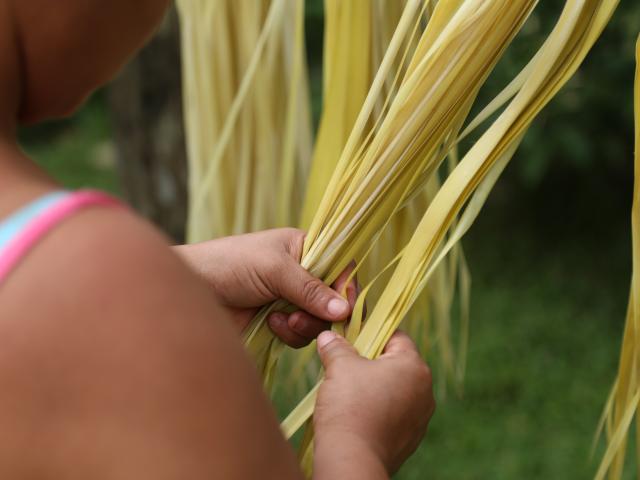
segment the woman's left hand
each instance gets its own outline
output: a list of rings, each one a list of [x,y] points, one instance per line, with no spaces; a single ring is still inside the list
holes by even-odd
[[[291,228],[284,228],[223,238],[197,244],[175,247],[176,251],[196,273],[208,283],[221,304],[230,309],[237,325],[244,330],[260,307],[274,300],[284,299],[300,308],[293,313],[273,312],[268,319],[269,326],[279,338],[291,347],[299,348],[308,344],[324,330],[330,328],[330,322],[346,320],[350,315],[357,296],[357,284],[354,279],[345,287],[348,301],[339,296],[354,266],[349,266],[334,283],[331,288],[305,270],[300,264],[305,232]]]

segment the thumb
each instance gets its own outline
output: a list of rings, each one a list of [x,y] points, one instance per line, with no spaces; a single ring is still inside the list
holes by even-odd
[[[317,347],[319,356],[325,371],[328,371],[335,362],[342,358],[354,357],[359,357],[357,350],[344,338],[332,331],[324,331],[317,337]]]
[[[345,321],[352,311],[349,303],[334,290],[312,275],[296,262],[292,260],[281,272],[280,278],[275,279],[278,284],[277,290],[281,297],[314,316],[327,321]]]

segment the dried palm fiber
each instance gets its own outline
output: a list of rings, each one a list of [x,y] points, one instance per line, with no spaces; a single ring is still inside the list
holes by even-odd
[[[255,180],[266,176],[267,170],[278,172],[270,156],[259,156],[259,152],[269,151],[274,136],[264,132],[276,122],[252,122],[253,118],[265,118],[264,111],[270,110],[268,117],[278,115],[276,102],[253,101],[264,98],[255,79],[262,74],[259,84],[281,85],[282,70],[263,58],[269,55],[270,41],[277,31],[276,14],[286,19],[296,14],[296,45],[301,45],[301,9],[276,9],[273,3],[266,21],[260,8],[268,5],[221,2],[204,3],[192,0],[182,0],[179,6],[182,20],[187,122],[192,194],[190,216],[189,239],[195,241],[217,236],[292,223],[287,217],[295,216],[297,201],[292,201],[292,158],[286,155],[289,175],[272,179],[272,185],[281,180],[279,191],[286,193],[274,199],[273,188],[251,193],[252,185],[265,186],[268,182]],[[328,20],[327,51],[348,51],[350,55],[332,55],[325,72],[325,85],[332,85],[324,95],[332,100],[323,117],[332,120],[327,125],[342,126],[342,134],[335,128],[321,129],[316,151],[316,159],[321,171],[331,172],[361,105],[390,38],[390,33],[399,19],[402,2],[373,1],[354,2],[328,1],[327,6]],[[420,195],[413,203],[423,203],[419,208],[410,206],[393,219],[370,258],[385,265],[400,249],[396,238],[407,239],[413,230],[427,200]],[[437,337],[444,338],[443,345],[448,345],[448,311],[447,303],[454,297],[448,291],[452,283],[439,281],[434,289],[435,318],[440,319]],[[375,108],[379,112],[390,95],[388,90],[398,87],[392,82],[407,65],[405,54],[389,72]],[[425,299],[434,292],[427,292],[419,314],[412,318],[410,330],[426,344],[428,330],[423,319],[429,304]],[[314,351],[310,349],[299,356],[298,363],[311,371],[309,357]],[[286,137],[281,128],[291,127],[290,114],[286,124],[275,129],[275,137]],[[446,348],[441,365],[449,365],[452,356]],[[323,186],[324,181],[317,173],[310,186]],[[325,145],[332,143],[340,148],[330,156]],[[403,50],[414,49],[416,37],[408,37],[413,45],[402,45]],[[372,273],[377,271],[373,260],[367,267]],[[226,17],[239,20],[228,25],[224,22]],[[249,32],[241,31],[239,25],[252,27]],[[278,222],[272,218],[277,202]],[[262,132],[251,144],[255,131]],[[303,135],[304,145],[308,144],[309,135]],[[208,196],[210,203],[202,203]],[[280,18],[280,25],[287,23]]]
[[[323,106],[303,211],[302,226],[307,228],[327,186],[388,46],[403,10],[405,1],[390,2],[386,0],[356,0],[348,2],[325,0],[325,43],[323,63],[324,80]],[[442,372],[438,377],[444,380],[453,376],[453,350],[451,346],[449,313],[454,296],[457,273],[467,274],[463,256],[457,250],[438,273],[432,287],[425,290],[414,312],[408,317],[404,328],[427,349],[433,337],[439,338]],[[371,253],[359,270],[360,280],[366,282],[377,275],[396,255],[412,234],[430,198],[437,189],[438,180],[434,174],[430,182],[432,188],[424,190],[392,219],[375,244]],[[418,41],[418,35],[409,35],[404,40],[400,50],[405,53],[394,62],[387,74],[380,94],[374,107],[373,118],[379,116],[387,102],[392,99]],[[286,358],[284,367],[294,372],[286,378],[302,379],[307,371],[312,378],[316,378],[319,365],[315,356],[315,346],[311,346],[299,352],[285,351]],[[426,2],[423,21],[428,21],[435,2]],[[380,292],[380,281],[372,289],[368,297],[375,299]],[[436,332],[431,332],[429,320],[432,316],[436,321]],[[450,269],[456,274],[451,276]]]
[[[360,353],[370,359],[378,356],[438,264],[473,223],[496,180],[516,150],[527,128],[542,109],[575,72],[598,37],[619,3],[615,0],[568,0],[556,26],[542,47],[524,71],[474,124],[480,124],[485,115],[507,101],[515,93],[513,98],[500,115],[467,153],[445,181],[427,210],[414,235],[402,253],[391,280],[365,323],[362,323],[362,299],[360,299],[350,325],[348,336],[355,339],[354,344]],[[285,433],[290,436],[312,415],[317,386],[289,416],[282,425]],[[303,458],[308,460],[311,442],[308,435],[303,446]],[[466,205],[458,223],[453,221]]]
[[[403,322],[402,328],[416,340],[424,355],[431,353],[433,344],[438,346],[440,374],[436,376],[441,383],[438,391],[442,396],[446,391],[446,380],[450,378],[456,380],[459,388],[463,377],[466,354],[466,333],[468,325],[468,301],[470,277],[466,264],[461,245],[456,245],[448,259],[438,269],[433,278]],[[382,272],[367,294],[368,299],[375,303],[388,279],[390,272],[384,269],[406,244],[413,233],[421,217],[440,185],[440,179],[437,171],[427,180],[427,186],[390,219],[389,223],[381,233],[365,262],[359,268],[360,277],[366,283],[368,279],[376,278]],[[374,65],[379,66],[401,14],[401,2],[375,1],[374,42]],[[374,108],[374,117],[378,117],[383,109],[384,102],[392,100],[397,90],[397,85],[393,78],[402,78],[417,44],[418,37],[414,35],[408,38],[404,58],[395,65],[385,83],[385,88]],[[451,309],[457,289],[460,295],[461,315],[460,341],[455,356],[451,334]],[[436,1],[427,1],[425,5],[423,24],[429,21]],[[455,165],[457,158],[454,150],[449,157],[449,168]]]
[[[378,69],[373,58],[375,47],[372,43],[377,37],[374,31],[379,29],[376,20],[386,23],[397,21],[393,15],[399,9],[387,7],[401,5],[403,1],[395,2],[363,0],[344,1],[336,0],[324,0],[324,34],[322,111],[312,159],[310,176],[307,185],[300,224],[304,229],[308,226],[327,186],[340,154],[370,88],[373,73]],[[289,382],[291,387],[304,388],[307,378],[316,379],[319,368],[313,344],[298,351],[285,350],[283,368],[290,369],[293,374],[286,377],[297,381]],[[376,9],[389,10],[378,16],[373,16]]]
[[[362,106],[371,83],[371,73],[373,66],[371,61],[372,5],[371,0],[354,0],[346,2],[338,0],[325,0],[325,22],[323,72],[323,97],[322,114],[313,155],[310,178],[305,195],[305,204],[302,215],[301,224],[304,228],[310,224],[320,199],[328,183],[348,135]]]
[[[457,380],[457,387],[461,386],[466,354],[466,332],[468,321],[468,307],[464,300],[468,298],[469,276],[461,246],[457,244],[447,262],[443,262],[429,284],[406,317],[402,326],[419,344],[424,355],[431,354],[432,348],[436,344],[439,357],[437,365],[440,370],[438,377],[440,383],[439,394],[445,395],[447,379]],[[420,219],[440,185],[439,172],[434,171],[427,181],[427,185],[411,200],[391,218],[373,246],[370,253],[359,269],[360,277],[364,282],[377,277],[378,281],[373,284],[368,293],[369,302],[375,303],[389,279],[391,272],[384,269],[404,247],[415,230]],[[373,116],[377,117],[383,112],[382,103],[393,101],[398,86],[394,79],[402,80],[418,43],[418,35],[413,35],[407,41],[404,57],[395,65],[385,83],[386,88],[374,109]],[[454,352],[451,328],[452,323],[451,312],[454,297],[458,288],[461,301],[461,333],[457,356]],[[383,2],[384,6],[376,11],[382,16],[393,19],[393,12],[385,12],[384,9],[398,9],[398,3]],[[423,23],[428,23],[436,2],[425,2]],[[380,45],[377,51],[385,51],[389,41],[383,37],[373,45]],[[375,23],[381,31],[389,29],[388,22]],[[456,164],[456,156],[452,153],[449,157],[449,168]]]
[[[636,435],[640,435],[638,408],[640,397],[640,251],[640,37],[636,45],[636,71],[634,95],[635,132],[634,190],[631,220],[632,238],[632,275],[629,300],[617,377],[605,409],[600,429],[605,425],[608,444],[595,479],[603,479],[608,473],[608,478],[615,479],[621,478],[625,461],[628,431],[635,416],[636,423]],[[636,440],[636,448],[640,450],[640,442]]]
[[[310,118],[304,40],[304,3],[297,0],[177,0],[181,20],[185,115],[190,178],[190,205],[188,235],[191,242],[238,233],[295,224],[299,215],[311,152]],[[285,23],[284,18],[294,19]]]
[[[423,12],[423,3],[416,0],[407,3],[385,56],[309,229],[301,265],[330,284],[354,257],[362,262],[389,220],[419,193],[449,152],[482,84],[535,5],[535,0],[497,0],[439,1],[420,39],[395,96],[386,106],[381,116],[371,121],[372,113],[388,72],[402,53],[400,47],[405,39],[414,32]],[[284,304],[275,304],[262,310],[246,331],[246,344],[266,378],[274,364],[272,349],[277,343],[264,321],[268,312],[275,308],[285,308]]]
[[[360,111],[401,15],[405,0],[390,2],[386,0],[356,0],[345,2],[338,0],[325,0],[325,18],[323,76],[323,104],[317,139],[314,150],[310,180],[305,196],[305,203],[300,225],[307,229],[311,222]],[[375,110],[379,113],[395,86],[393,81],[398,71],[406,68],[406,58],[399,58],[387,73],[379,96],[376,100]],[[402,49],[415,48],[415,37],[409,35],[403,39]]]

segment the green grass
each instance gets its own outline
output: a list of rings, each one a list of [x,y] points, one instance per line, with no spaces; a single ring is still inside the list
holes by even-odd
[[[464,242],[473,276],[471,333],[465,393],[460,399],[450,394],[446,401],[440,402],[425,442],[396,477],[403,480],[422,479],[536,479],[547,478],[580,479],[592,477],[598,462],[589,460],[589,450],[598,418],[614,374],[626,302],[629,274],[629,249],[626,193],[618,193],[615,186],[595,197],[589,180],[551,171],[544,190],[523,194],[509,177],[499,184],[478,222]],[[104,150],[110,135],[102,103],[92,102],[77,118],[60,126],[24,131],[22,137],[25,148],[45,168],[69,188],[92,186],[118,192],[113,162],[104,162]],[[607,179],[595,174],[598,189]],[[570,191],[564,193],[561,187],[569,185]]]
[[[464,396],[458,399],[450,397],[439,405],[426,440],[398,475],[397,479],[532,479],[549,478],[578,479],[591,478],[595,472],[598,457],[590,461],[589,452],[599,415],[614,376],[626,304],[629,273],[629,244],[625,210],[615,213],[582,207],[583,214],[575,213],[576,201],[541,206],[534,193],[532,202],[515,203],[493,198],[465,243],[474,280],[471,299],[472,313],[468,365]],[[546,211],[547,224],[538,222],[538,215]],[[518,197],[518,192],[511,191],[506,196]]]

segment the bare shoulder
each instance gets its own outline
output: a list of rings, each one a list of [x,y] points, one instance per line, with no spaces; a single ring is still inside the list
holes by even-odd
[[[2,298],[0,316],[7,319],[7,324],[18,323],[24,325],[33,322],[48,322],[43,318],[54,318],[58,321],[73,321],[77,325],[77,319],[124,318],[139,316],[141,311],[164,311],[163,304],[179,305],[182,297],[188,297],[189,310],[216,307],[206,295],[205,288],[172,253],[165,238],[151,226],[130,212],[119,209],[95,207],[84,211],[65,221],[54,230],[25,258],[0,291]],[[125,321],[111,320],[120,323]]]
[[[36,248],[0,291],[0,425],[0,477],[18,477],[37,464],[56,478],[151,478],[251,478],[256,467],[281,476],[292,464],[286,444],[279,435],[275,418],[263,395],[255,373],[243,351],[238,336],[205,287],[169,249],[167,240],[144,221],[125,211],[91,208],[64,223]],[[250,449],[251,463],[240,454],[246,448]]]

